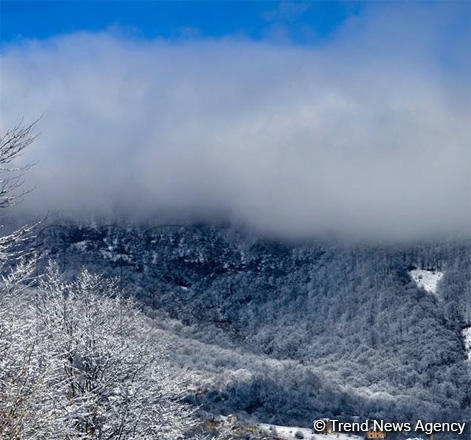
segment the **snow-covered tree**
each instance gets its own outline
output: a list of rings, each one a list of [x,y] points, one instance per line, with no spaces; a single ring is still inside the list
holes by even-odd
[[[26,226],[0,237],[0,438],[21,438],[25,424],[34,425],[29,419],[40,417],[41,413],[34,406],[32,397],[41,386],[43,378],[37,355],[38,345],[31,332],[32,307],[24,300],[24,290],[34,273],[35,263],[31,253],[25,250],[28,241],[32,240],[31,227]],[[22,190],[24,167],[14,167],[13,163],[34,140],[33,134],[35,123],[25,126],[19,125],[0,135],[0,208],[7,208],[16,203],[26,192]]]
[[[50,366],[53,371],[55,393],[47,403],[58,429],[52,438],[95,439],[180,439],[196,425],[191,408],[181,402],[185,390],[183,378],[166,359],[164,341],[157,340],[150,320],[138,310],[134,303],[121,295],[116,282],[84,270],[71,282],[62,284],[57,266],[51,263],[42,279],[37,298],[37,332],[42,335],[45,352],[52,356],[53,362]]]

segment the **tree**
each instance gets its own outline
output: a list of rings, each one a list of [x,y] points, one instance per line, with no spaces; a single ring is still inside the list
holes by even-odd
[[[19,202],[28,191],[23,189],[24,180],[23,175],[29,166],[14,167],[13,162],[21,156],[23,152],[35,139],[34,131],[37,121],[25,126],[20,124],[0,135],[0,209],[5,209]],[[27,225],[9,234],[0,237],[0,273],[4,274],[6,268],[11,268],[14,262],[22,259],[27,253],[25,244],[33,239],[32,231],[36,225]],[[7,287],[12,288],[15,278],[11,275]]]
[[[35,262],[30,252],[25,251],[25,246],[32,238],[32,226],[25,226],[0,238],[0,416],[0,438],[21,438],[22,426],[32,413],[30,396],[34,394],[40,382],[39,371],[35,363],[36,357],[34,353],[36,348],[35,342],[29,336],[30,325],[29,315],[33,310],[24,302],[22,293],[33,275]],[[25,126],[19,125],[0,136],[0,201],[0,208],[7,208],[16,203],[26,192],[21,190],[25,167],[13,167],[12,164],[34,140],[33,132],[36,122]]]
[[[165,345],[154,332],[150,320],[138,310],[132,300],[123,298],[116,281],[83,270],[70,283],[62,283],[57,265],[51,262],[42,279],[36,301],[38,322],[37,327],[46,345],[43,350],[51,355],[54,361],[50,366],[56,391],[52,399],[47,402],[50,414],[55,414],[55,422],[60,429],[52,438],[95,439],[180,439],[196,425],[192,409],[181,401],[185,391],[183,376],[172,372],[179,371],[166,360]]]

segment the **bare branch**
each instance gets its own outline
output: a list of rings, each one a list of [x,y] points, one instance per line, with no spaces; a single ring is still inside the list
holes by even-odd
[[[5,173],[5,176],[0,181],[0,208],[7,208],[17,203],[31,190],[24,190],[17,192],[24,184],[23,174],[27,170],[32,167],[31,163],[21,167],[13,167],[9,165],[24,152],[24,150],[39,136],[34,132],[39,119],[27,125],[23,125],[22,120],[18,125],[11,129],[0,135],[0,173]]]
[[[22,153],[25,148],[35,141],[38,135],[33,133],[39,120],[38,119],[28,125],[24,126],[22,121],[12,129],[10,129],[0,136],[0,164],[9,164]],[[6,168],[9,172],[12,169]]]

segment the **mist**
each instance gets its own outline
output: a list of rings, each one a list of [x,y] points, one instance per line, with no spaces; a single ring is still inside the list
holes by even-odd
[[[451,8],[417,6],[409,9],[368,8],[348,21],[326,41],[310,45],[274,40],[255,41],[242,37],[214,39],[146,40],[113,30],[97,33],[77,33],[40,41],[22,41],[2,47],[0,72],[1,130],[14,126],[23,117],[27,122],[42,116],[38,124],[39,137],[21,160],[38,163],[27,174],[27,186],[36,188],[17,210],[20,215],[41,215],[58,212],[78,217],[101,216],[122,216],[139,220],[166,219],[230,220],[273,234],[296,238],[331,234],[349,237],[399,240],[467,234],[471,231],[470,64],[469,29],[457,39],[454,33],[460,13]]]

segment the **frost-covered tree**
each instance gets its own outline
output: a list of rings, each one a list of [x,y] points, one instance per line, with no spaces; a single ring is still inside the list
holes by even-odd
[[[2,352],[1,369],[2,389],[1,402],[0,437],[8,439],[127,439],[174,439],[193,438],[198,426],[193,409],[181,401],[185,394],[187,378],[166,359],[166,342],[158,339],[151,320],[138,310],[134,303],[121,295],[116,282],[84,270],[72,281],[63,283],[57,265],[51,262],[42,278],[38,289],[21,292],[3,308]]]
[[[70,283],[62,283],[57,265],[51,263],[42,279],[37,298],[37,332],[42,335],[45,350],[52,358],[53,362],[49,368],[53,370],[55,392],[47,403],[58,431],[48,438],[99,439],[182,439],[196,424],[191,408],[181,402],[185,389],[183,379],[166,359],[164,342],[156,339],[150,320],[138,310],[132,301],[123,297],[120,293],[116,282],[84,270]]]

